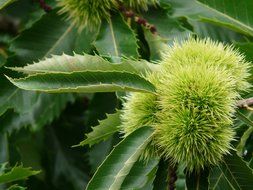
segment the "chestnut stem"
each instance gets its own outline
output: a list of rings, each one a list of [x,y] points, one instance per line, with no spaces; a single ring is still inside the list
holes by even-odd
[[[176,166],[172,166],[170,165],[168,169],[168,174],[169,178],[168,185],[168,190],[175,190],[176,188],[175,181],[176,183],[177,177],[177,172],[176,174],[177,168],[177,164]]]

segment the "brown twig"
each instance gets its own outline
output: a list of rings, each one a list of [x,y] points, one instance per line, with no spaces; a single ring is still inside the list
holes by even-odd
[[[44,9],[45,12],[48,12],[52,10],[52,8],[48,5],[46,4],[45,0],[39,0],[40,7],[43,9]]]
[[[178,166],[174,166],[174,167],[170,165],[169,167],[169,171],[168,175],[169,177],[168,186],[168,190],[175,190],[176,188],[175,181],[176,183],[177,177],[177,173],[176,175],[177,167]]]
[[[249,107],[252,105],[253,105],[253,98],[251,98],[253,97],[241,100],[238,101],[236,106],[239,108],[243,108],[253,111],[253,108]]]
[[[149,23],[147,20],[142,17],[138,16],[134,11],[124,6],[124,4],[122,2],[118,1],[119,6],[119,10],[123,13],[123,15],[127,18],[133,19],[136,23],[148,29],[153,34],[157,34],[157,30],[155,26],[154,25]]]

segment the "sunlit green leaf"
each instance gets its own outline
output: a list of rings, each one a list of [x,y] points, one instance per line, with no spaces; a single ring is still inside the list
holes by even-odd
[[[36,175],[41,172],[37,171],[30,170],[32,169],[30,168],[25,168],[21,166],[17,166],[13,168],[12,167],[11,171],[7,172],[3,174],[0,174],[0,184],[3,183],[8,183],[14,181],[25,179],[26,179],[31,176]]]

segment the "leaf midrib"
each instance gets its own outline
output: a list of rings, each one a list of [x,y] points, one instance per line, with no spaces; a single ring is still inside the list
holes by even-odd
[[[229,172],[231,176],[235,182],[238,188],[241,189],[240,186],[234,176],[230,169],[225,161],[224,162],[224,163],[226,167],[226,168]],[[227,178],[225,174],[223,172],[220,167],[219,168],[222,172],[227,181],[234,190],[234,187]]]
[[[126,165],[126,163],[134,157],[136,156],[136,155],[143,146],[144,146],[151,140],[152,134],[139,146],[138,147],[132,156],[127,159],[124,163],[124,167],[121,168],[123,169],[120,169],[115,178],[115,179],[109,188],[109,190],[116,190],[114,189],[113,188],[114,184],[116,183],[118,178],[118,174],[119,174],[125,169]],[[120,175],[119,177],[121,177]]]
[[[113,44],[115,52],[115,56],[119,57],[117,56],[119,56],[119,52],[118,52],[116,40],[114,31],[111,19],[109,19],[109,25],[111,33]]]
[[[251,35],[253,35],[253,28],[250,27],[241,22],[242,21],[237,20],[230,16],[225,14],[222,12],[221,12],[210,6],[201,2],[195,0],[196,2],[197,3],[207,8],[208,9],[209,9],[214,12],[221,15],[230,20],[247,29],[249,30],[245,32],[249,33]]]

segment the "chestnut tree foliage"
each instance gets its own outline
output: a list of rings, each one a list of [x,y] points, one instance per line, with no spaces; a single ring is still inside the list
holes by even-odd
[[[140,190],[182,190],[186,189],[191,190],[253,190],[253,109],[252,76],[253,52],[253,2],[249,0],[135,0],[16,0],[0,0],[0,166],[0,189],[17,190],[33,189],[38,190]]]

